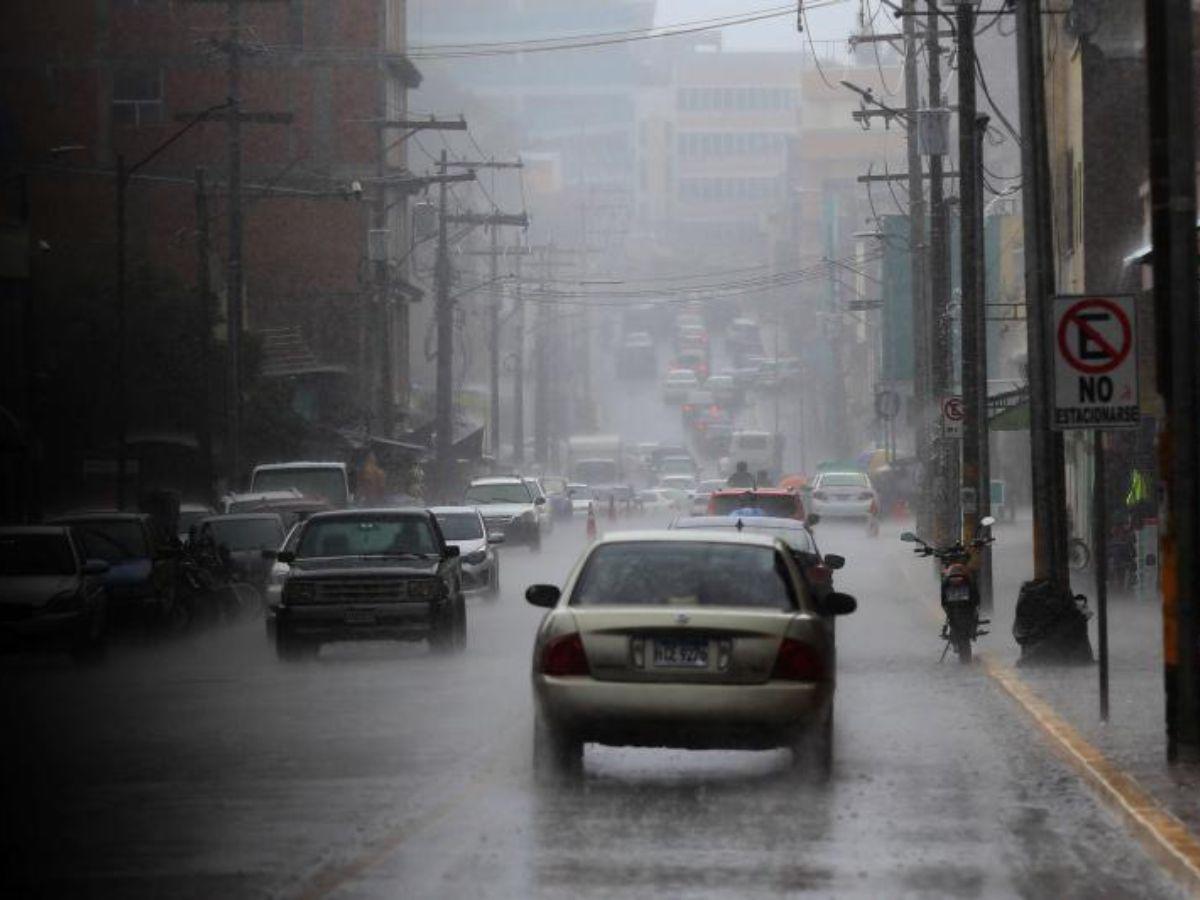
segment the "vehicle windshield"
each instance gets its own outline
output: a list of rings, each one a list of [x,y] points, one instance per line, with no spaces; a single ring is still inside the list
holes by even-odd
[[[274,518],[258,518],[254,519],[214,520],[209,523],[216,544],[227,546],[230,550],[273,549],[278,548],[284,537],[284,533],[280,521]]]
[[[398,516],[340,517],[310,521],[302,534],[296,553],[297,559],[360,556],[378,556],[433,555],[439,553],[439,546],[429,522],[421,515]]]
[[[587,561],[573,592],[571,604],[575,606],[636,605],[751,607],[791,609],[796,607],[784,566],[773,548],[769,547],[711,542],[655,541],[614,543],[597,547]]]
[[[254,474],[251,492],[283,491],[294,488],[307,497],[318,499],[334,505],[345,505],[348,501],[346,484],[344,474],[340,468],[326,467],[294,468],[261,470]]]
[[[565,494],[567,489],[567,483],[566,479],[558,477],[543,477],[541,483],[545,493],[549,494],[558,495]]]
[[[767,534],[782,539],[793,551],[812,554],[817,554],[815,543],[809,531],[798,523],[793,528],[778,524],[767,524],[755,518],[748,517],[743,519],[740,531]],[[715,521],[711,518],[698,521],[681,520],[675,523],[672,528],[682,530],[704,529],[721,530],[737,530],[737,519],[730,516],[729,520]]]
[[[64,534],[11,534],[0,536],[0,576],[73,576],[77,570],[75,558],[70,543]]]
[[[743,450],[763,450],[768,448],[769,439],[767,435],[763,434],[743,434],[737,436],[735,440],[737,447]]]
[[[74,531],[82,547],[84,557],[90,559],[101,559],[111,564],[133,559],[144,559],[151,556],[140,521],[93,521],[74,523]]]
[[[866,475],[858,473],[834,473],[820,476],[819,487],[855,487],[866,488],[870,487],[870,482]]]
[[[712,513],[716,515],[728,515],[738,509],[749,508],[761,509],[766,516],[793,517],[797,512],[796,498],[790,494],[762,494],[750,491],[738,494],[714,494]]]
[[[448,541],[455,541],[478,540],[484,537],[483,526],[477,513],[470,512],[461,513],[440,513],[436,515],[444,537]]]
[[[465,499],[468,504],[502,504],[506,503],[525,504],[532,504],[532,496],[530,490],[524,482],[473,484],[465,492]]]

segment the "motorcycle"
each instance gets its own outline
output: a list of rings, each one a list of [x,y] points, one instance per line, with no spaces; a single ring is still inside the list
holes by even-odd
[[[994,539],[988,530],[995,521],[990,515],[980,520],[979,527],[973,540],[966,544],[959,540],[945,547],[935,548],[912,532],[903,532],[900,537],[901,541],[920,544],[914,550],[915,554],[925,557],[934,556],[941,564],[940,600],[946,617],[940,636],[947,642],[941,659],[953,648],[962,664],[972,661],[972,644],[975,639],[988,633],[979,627],[987,624],[991,621],[979,617],[980,599],[977,585],[969,566],[973,552],[990,544]]]

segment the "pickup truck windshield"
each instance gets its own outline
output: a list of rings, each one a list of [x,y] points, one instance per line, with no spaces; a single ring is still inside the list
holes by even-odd
[[[521,483],[501,483],[472,485],[466,490],[465,499],[468,504],[489,504],[504,503],[531,504],[533,500],[530,490],[522,481]]]
[[[349,500],[344,472],[340,468],[330,467],[315,467],[311,468],[285,468],[260,470],[254,473],[250,492],[284,491],[294,488],[306,497],[322,500],[334,506],[345,506]]]
[[[296,551],[296,559],[365,556],[437,555],[440,551],[434,532],[426,518],[411,516],[383,516],[332,518],[311,521],[304,530]]]

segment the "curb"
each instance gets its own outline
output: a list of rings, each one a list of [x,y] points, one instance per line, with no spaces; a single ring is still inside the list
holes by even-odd
[[[1200,898],[1200,839],[1179,819],[1167,810],[1131,775],[1112,762],[1082,736],[1008,666],[996,661],[990,653],[980,652],[976,657],[982,662],[985,673],[1017,703],[1045,735],[1056,754],[1070,765],[1106,806],[1118,813],[1143,848],[1191,894]],[[914,577],[902,566],[903,577],[918,598],[922,609],[940,621],[941,609],[923,597]]]

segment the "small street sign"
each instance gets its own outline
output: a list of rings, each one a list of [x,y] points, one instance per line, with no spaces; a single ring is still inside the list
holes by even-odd
[[[1134,297],[1127,295],[1113,296],[1059,296],[1054,299],[1055,376],[1052,427],[1057,430],[1082,429],[1124,429],[1137,427],[1140,417]]]
[[[943,437],[960,440],[963,436],[963,428],[964,410],[961,396],[949,396],[942,399],[940,405]]]

